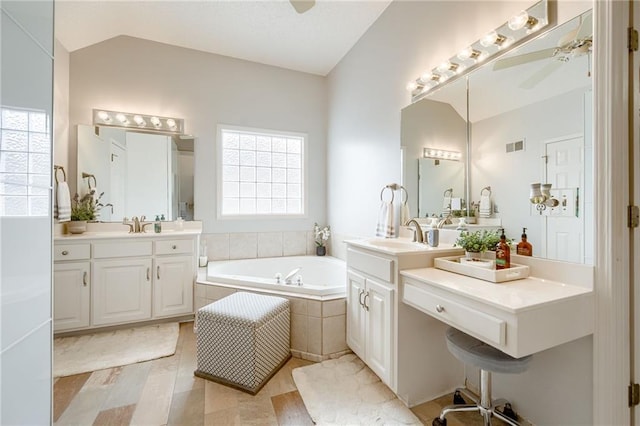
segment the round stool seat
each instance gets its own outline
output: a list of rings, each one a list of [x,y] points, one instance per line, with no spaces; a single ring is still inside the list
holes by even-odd
[[[466,364],[474,365],[483,370],[499,373],[521,373],[527,369],[532,356],[530,355],[520,358],[514,358],[507,354],[477,339],[454,328],[449,328],[446,333],[446,340],[448,349],[457,359]]]

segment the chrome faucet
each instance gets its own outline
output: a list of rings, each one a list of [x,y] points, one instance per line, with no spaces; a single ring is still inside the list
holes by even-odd
[[[294,269],[287,274],[284,279],[284,283],[287,285],[291,285],[292,283],[292,278],[303,268],[299,267]]]
[[[451,224],[451,214],[448,214],[448,215],[437,222],[436,228],[441,229],[439,228],[443,228],[443,226],[447,224]]]
[[[413,241],[416,242],[423,243],[424,241],[424,237],[423,232],[419,223],[414,219],[411,219],[405,223],[405,226],[409,226],[413,223],[415,225],[414,232],[414,236]]]

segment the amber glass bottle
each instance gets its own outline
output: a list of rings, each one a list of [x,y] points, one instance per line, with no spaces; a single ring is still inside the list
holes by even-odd
[[[502,229],[502,233],[500,237],[500,242],[496,246],[496,269],[506,269],[510,267],[510,248],[506,241],[506,237],[504,233],[504,229]]]
[[[521,242],[518,243],[516,249],[516,253],[519,255],[528,256],[532,256],[532,244],[527,241],[526,228],[523,228],[522,238]]]

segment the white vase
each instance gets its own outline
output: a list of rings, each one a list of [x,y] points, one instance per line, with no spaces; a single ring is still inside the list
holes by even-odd
[[[67,228],[70,233],[75,234],[81,234],[85,232],[87,228],[87,221],[69,221],[68,224]]]
[[[465,251],[465,257],[470,260],[473,259],[481,259],[482,257],[482,253],[480,252],[475,252]]]

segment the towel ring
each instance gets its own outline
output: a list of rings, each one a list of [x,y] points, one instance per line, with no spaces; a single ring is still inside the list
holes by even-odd
[[[488,191],[489,194],[487,195],[491,196],[491,187],[489,186],[485,187],[481,190],[481,196],[485,195],[484,194],[484,191]]]
[[[89,189],[90,190],[95,189],[93,188],[97,187],[97,180],[95,176],[95,175],[84,172],[82,174],[82,179],[87,178],[87,181]],[[92,188],[91,184],[91,179],[93,179],[94,185]]]
[[[392,196],[390,202],[393,203],[395,195],[394,196],[394,192],[388,184],[387,186],[383,187],[381,191],[380,196],[381,201],[385,201],[383,199],[383,195],[385,190],[388,189],[390,190]]]
[[[400,188],[402,191],[402,193],[404,196],[402,203],[405,204],[408,202],[408,193],[404,186],[400,186]]]
[[[445,190],[443,194],[444,197],[447,197],[447,193],[449,193],[449,197],[452,197],[453,195],[453,188],[449,188]]]
[[[66,182],[66,173],[63,166],[54,165],[54,177],[57,185],[59,183],[58,178],[58,170],[61,170],[63,174],[63,182]]]

